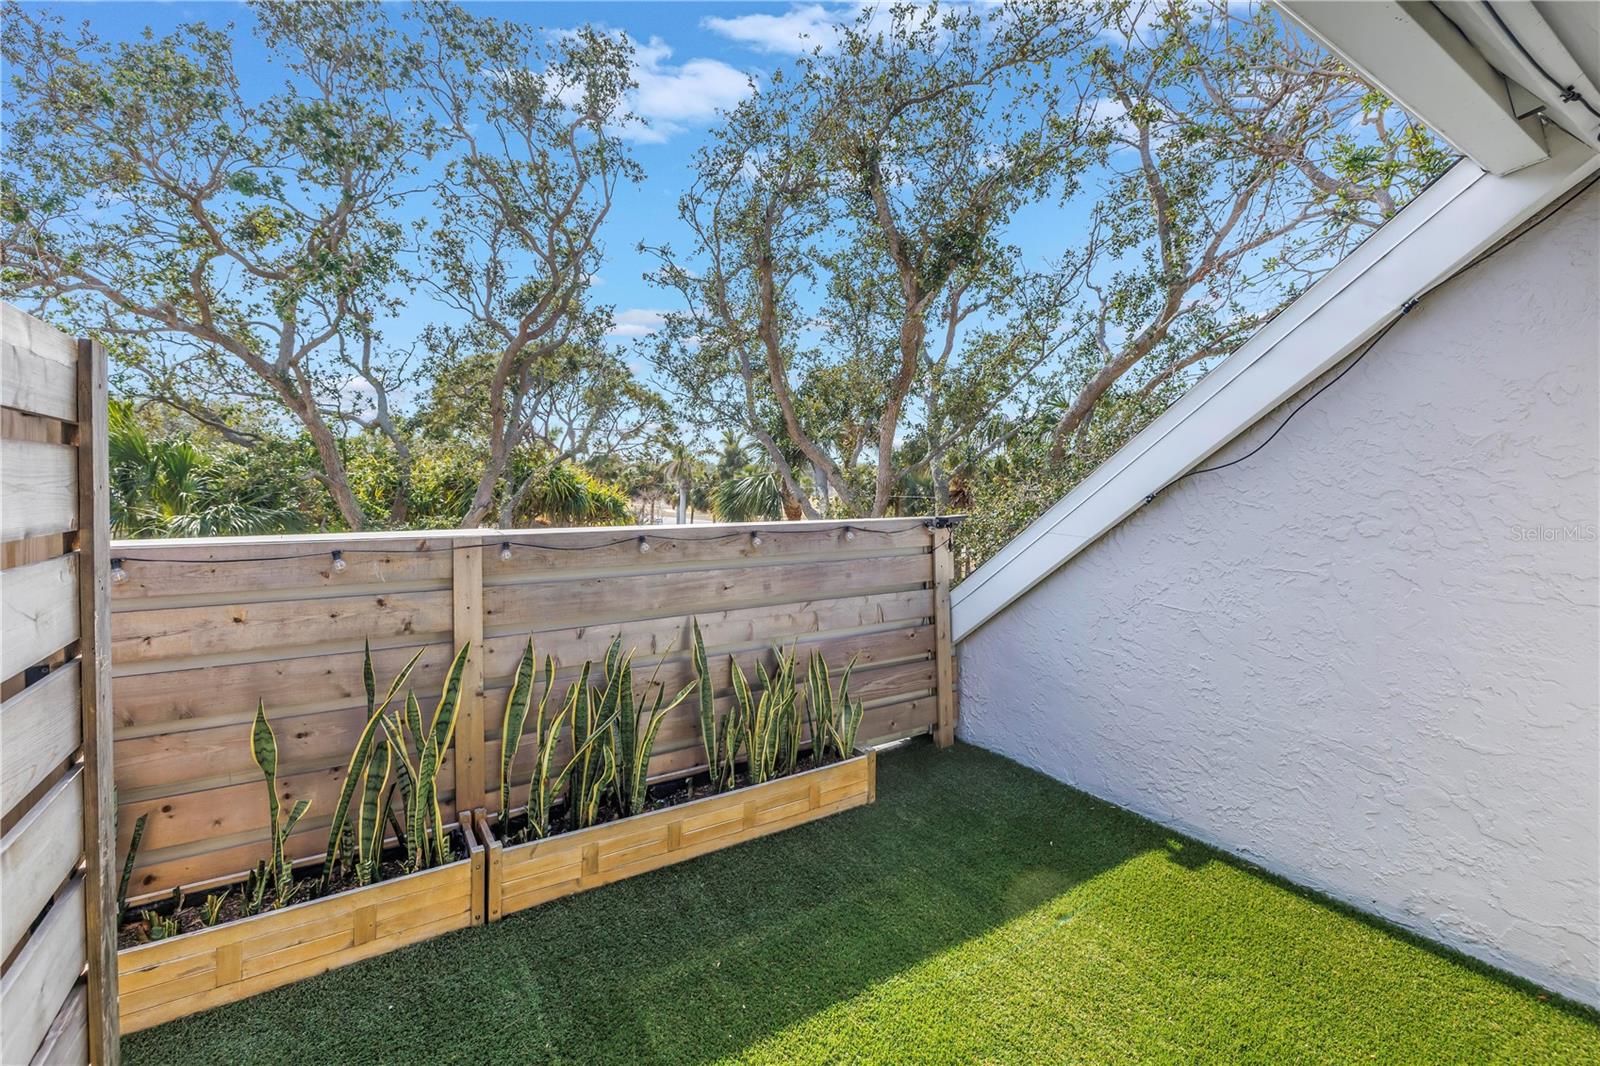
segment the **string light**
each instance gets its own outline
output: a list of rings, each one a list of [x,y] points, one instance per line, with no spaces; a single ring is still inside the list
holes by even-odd
[[[120,558],[113,558],[111,562],[110,576],[113,583],[120,584],[126,582],[128,575],[122,564],[123,560]]]
[[[510,561],[513,556],[511,544],[508,540],[501,543],[500,552],[500,559],[503,561]]]
[[[316,558],[331,553],[335,572],[348,569],[344,557],[349,554],[387,556],[425,553],[452,549],[463,550],[471,545],[455,544],[440,548],[428,547],[354,547],[332,550],[316,548],[300,552],[283,552],[253,556],[240,555],[225,559],[199,556],[159,555],[152,556],[130,555],[114,559],[112,563],[191,564],[213,566],[256,563],[278,563],[287,560]],[[525,540],[501,541],[502,559],[510,547],[517,546],[539,551],[594,551],[615,547],[632,541],[638,543],[641,554],[650,551],[651,546],[644,536],[631,534],[610,540],[586,544],[564,544]],[[763,539],[759,532],[746,532],[741,530],[712,536],[675,537],[659,532],[653,534],[657,540],[695,542],[699,545],[747,538],[751,546],[760,546]],[[844,533],[846,540],[855,540],[857,532],[883,537],[894,537],[906,532],[906,528],[882,529],[867,527],[846,527]],[[930,528],[955,525],[962,516],[923,517],[920,524]],[[815,530],[787,530],[775,527],[767,532],[804,534]],[[352,534],[352,540],[360,540],[359,534]]]

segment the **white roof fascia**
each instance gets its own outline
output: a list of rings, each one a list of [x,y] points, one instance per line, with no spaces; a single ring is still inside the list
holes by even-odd
[[[1577,91],[1590,103],[1600,108],[1600,92],[1561,38],[1531,2],[1502,2],[1494,4],[1494,11],[1516,37],[1509,36],[1485,5],[1478,3],[1450,4],[1446,13],[1474,45],[1517,84],[1544,103],[1546,116],[1595,150],[1600,149],[1600,120],[1575,101],[1562,100],[1562,93],[1545,78],[1545,73]],[[1524,47],[1536,58],[1543,74],[1520,50]]]
[[[1167,410],[952,591],[953,639],[960,641],[1146,502],[1147,497],[1194,467],[1368,340],[1411,299],[1446,279],[1599,168],[1600,158],[1560,131],[1551,130],[1551,159],[1506,177],[1495,177],[1465,159],[1448,171],[1203,378]]]
[[[1291,20],[1324,43],[1411,114],[1424,121],[1454,147],[1493,174],[1504,175],[1543,160],[1548,154],[1538,122],[1519,120],[1514,112],[1507,82],[1469,40],[1429,2],[1353,0],[1278,0],[1276,6]]]

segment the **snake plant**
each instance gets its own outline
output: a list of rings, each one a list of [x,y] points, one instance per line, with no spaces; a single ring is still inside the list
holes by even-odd
[[[376,681],[369,641],[365,643],[363,673],[367,718],[351,756],[330,827],[323,872],[325,878],[332,874],[344,842],[349,806],[359,782],[364,782],[372,760],[374,744],[381,731],[380,720],[386,709],[407,680],[423,653],[420,649],[396,676],[381,703],[376,701]],[[358,865],[364,871],[373,872],[368,868],[376,863],[367,852],[358,848]],[[378,828],[376,850],[381,851],[382,837],[381,824]]]
[[[832,678],[828,667],[821,653],[813,653],[808,663],[807,694],[807,712],[811,722],[814,755],[818,765],[825,761],[830,751],[839,759],[848,758],[854,751],[856,736],[864,714],[863,702],[849,697],[849,683],[856,661],[853,657],[843,671],[836,696],[832,687]]]
[[[720,718],[715,713],[714,687],[703,637],[697,619],[691,619],[691,658],[696,677],[694,688],[697,710],[706,757],[709,779],[713,791],[725,791],[733,787],[739,751],[744,739],[743,706],[736,698]]]
[[[648,769],[657,735],[667,714],[684,701],[699,683],[693,681],[668,700],[665,685],[658,680],[662,659],[658,662],[645,686],[643,699],[636,699],[633,688],[632,651],[626,657],[621,654],[621,636],[615,639],[607,656],[607,698],[601,705],[615,715],[614,734],[615,738],[616,774],[614,785],[619,810],[625,815],[642,814],[647,796]],[[640,728],[641,715],[646,723]]]
[[[536,659],[533,642],[530,637],[520,658],[507,699],[501,725],[500,826],[508,827],[511,813],[511,771],[530,716],[533,724],[530,741],[537,754],[542,752],[546,708],[555,681],[555,662],[548,654],[545,658],[543,692],[535,709],[533,699]]]
[[[748,758],[747,766],[751,784],[760,784],[784,773],[791,737],[798,746],[796,717],[798,713],[794,680],[794,652],[775,648],[776,667],[770,674],[763,662],[756,667],[763,687],[759,696],[754,695],[745,674],[735,658],[729,657],[734,697]]]
[[[311,804],[303,799],[295,803],[286,819],[282,818],[277,782],[278,750],[275,735],[265,714],[264,701],[259,701],[252,729],[252,757],[265,777],[268,795],[269,830],[271,838],[271,876],[277,906],[285,906],[293,894],[292,866],[285,855],[285,842]]]
[[[402,821],[408,870],[419,871],[451,860],[448,834],[439,808],[437,778],[440,764],[452,741],[462,696],[463,677],[470,650],[470,642],[463,644],[448,671],[433,717],[425,729],[419,704],[413,692],[407,694],[402,713],[377,715],[397,777],[396,786],[404,813]],[[373,812],[372,825],[381,842],[380,819],[386,815],[382,801]]]
[[[600,729],[593,729],[582,743],[578,745],[562,766],[557,770],[555,754],[565,724],[577,716],[580,702],[589,697],[587,681],[591,664],[586,662],[579,681],[570,687],[562,707],[551,721],[543,727],[543,734],[538,743],[535,763],[530,779],[529,798],[525,836],[540,840],[550,833],[553,806],[580,760],[589,755],[598,741],[610,736],[610,722],[603,722]],[[552,679],[553,669],[547,662],[547,680]],[[575,808],[579,805],[575,798],[571,805]]]

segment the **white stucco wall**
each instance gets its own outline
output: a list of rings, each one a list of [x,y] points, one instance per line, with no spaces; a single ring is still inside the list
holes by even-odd
[[[1150,503],[966,639],[960,647],[961,736],[1578,1000],[1600,1005],[1600,550],[1595,538],[1600,480],[1600,189],[1591,189],[1537,229],[1433,294],[1259,455],[1231,469],[1190,478]],[[1254,447],[1299,400],[1298,396],[1207,462],[1226,461]]]

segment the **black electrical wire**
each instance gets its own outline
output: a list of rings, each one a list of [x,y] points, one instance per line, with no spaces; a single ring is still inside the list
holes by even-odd
[[[1335,376],[1323,384],[1292,410],[1267,438],[1243,455],[1226,462],[1185,472],[1147,495],[1144,502],[1152,502],[1167,489],[1192,476],[1218,471],[1239,464],[1255,455],[1272,442],[1298,413],[1353,369],[1384,337],[1395,325],[1429,295],[1458,276],[1486,261],[1512,245],[1579,196],[1600,182],[1600,176],[1595,176],[1582,183],[1558,201],[1461,268],[1404,303],[1400,309]]]
[[[589,551],[631,543],[652,542],[711,543],[762,535],[816,532],[812,530],[769,529],[745,529],[720,535],[703,537],[685,537],[659,533],[635,533],[594,544],[562,545],[510,538],[497,540],[491,533],[479,545],[451,545],[452,550],[463,550],[470,547],[523,547],[545,551]],[[403,547],[387,548],[331,547],[294,553],[216,559],[169,556],[118,555],[111,561],[116,564],[129,562],[166,563],[201,565],[282,561],[338,555],[371,554],[383,555],[418,554],[436,549]],[[869,534],[887,538],[904,530],[886,530],[854,525],[839,526],[840,533]],[[470,537],[473,531],[462,531],[462,537]],[[923,518],[925,526],[936,520]]]
[[[1596,118],[1600,120],[1600,111],[1586,100],[1572,84],[1564,85],[1549,72],[1531,53],[1517,37],[1488,0],[1482,0],[1482,5],[1508,39],[1534,69],[1557,90],[1563,102],[1576,102]]]

